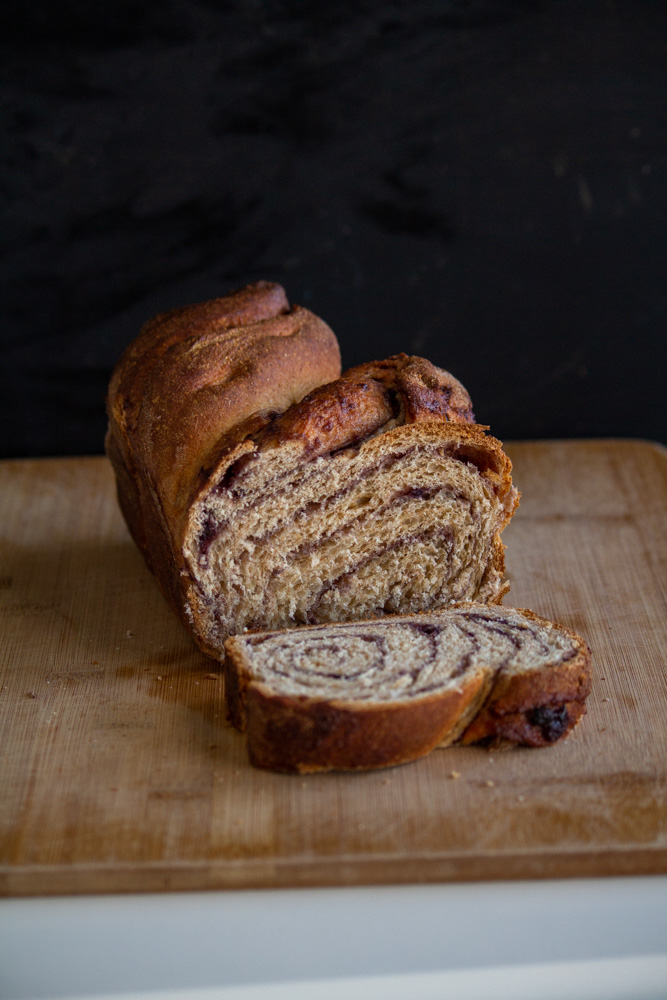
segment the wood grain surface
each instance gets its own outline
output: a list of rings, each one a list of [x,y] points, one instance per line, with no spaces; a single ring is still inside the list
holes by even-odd
[[[243,737],[224,723],[218,665],[200,654],[166,605],[131,541],[118,512],[110,470],[104,458],[0,462],[0,891],[6,895],[293,886],[651,873],[667,872],[667,703],[665,629],[667,455],[662,448],[641,441],[519,443],[509,447],[522,504],[505,536],[512,589],[508,602],[556,619],[582,633],[593,649],[594,685],[587,715],[570,739],[549,749],[494,752],[473,748],[442,750],[417,763],[375,773],[289,776],[254,771],[247,762]]]

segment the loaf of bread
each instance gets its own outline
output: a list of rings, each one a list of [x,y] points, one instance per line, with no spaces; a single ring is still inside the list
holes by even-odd
[[[337,339],[327,325],[302,307],[290,307],[282,287],[262,281],[219,300],[173,311],[150,322],[124,355],[111,378],[107,451],[115,470],[121,507],[133,536],[166,595],[205,652],[219,657],[226,637],[244,630],[271,629],[426,611],[460,601],[499,602],[506,590],[501,534],[519,501],[511,479],[511,464],[500,443],[475,422],[469,395],[457,380],[424,359],[400,355],[351,369],[341,376]]]
[[[467,602],[436,612],[233,636],[225,643],[225,694],[229,718],[236,727],[246,732],[250,760],[257,767],[286,772],[371,769],[406,763],[428,754],[434,747],[478,742],[546,746],[567,735],[582,715],[591,684],[590,653],[585,642],[574,633],[529,611]]]

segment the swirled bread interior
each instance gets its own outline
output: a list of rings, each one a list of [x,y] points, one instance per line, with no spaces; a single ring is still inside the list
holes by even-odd
[[[523,610],[465,603],[437,613],[394,617],[370,621],[237,636],[227,640],[225,665],[226,695],[230,718],[238,728],[247,730],[251,760],[259,766],[288,771],[371,768],[406,762],[429,752],[436,746],[493,739],[536,746],[549,745],[567,734],[581,716],[590,686],[590,656],[585,642],[569,630]]]
[[[188,558],[198,582],[202,615],[209,609],[212,631],[223,635],[249,628],[279,628],[319,622],[335,622],[386,614],[419,612],[460,600],[498,601],[504,592],[502,548],[499,536],[515,505],[515,493],[501,482],[484,433],[468,426],[412,424],[390,429],[360,445],[305,461],[301,442],[289,441],[244,456],[196,506]]]

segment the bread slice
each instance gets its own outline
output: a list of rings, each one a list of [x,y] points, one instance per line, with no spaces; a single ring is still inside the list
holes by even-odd
[[[257,767],[286,772],[371,769],[406,763],[426,755],[437,746],[486,742],[545,747],[566,736],[583,714],[591,685],[590,652],[583,638],[527,610],[465,602],[438,612],[241,635],[228,639],[225,645],[225,696],[229,721],[246,732],[250,762]]]

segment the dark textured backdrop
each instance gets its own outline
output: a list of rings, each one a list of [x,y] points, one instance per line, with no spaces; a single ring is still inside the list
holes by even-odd
[[[481,0],[234,3],[64,0],[58,4],[5,0],[0,15],[3,131],[2,314],[1,455],[89,454],[103,450],[105,388],[112,365],[144,320],[162,309],[215,296],[257,277],[282,281],[291,299],[317,311],[338,333],[346,366],[402,350],[422,354],[459,376],[471,392],[478,417],[503,438],[615,435],[667,439],[664,399],[667,314],[667,6],[662,0],[633,2]]]

